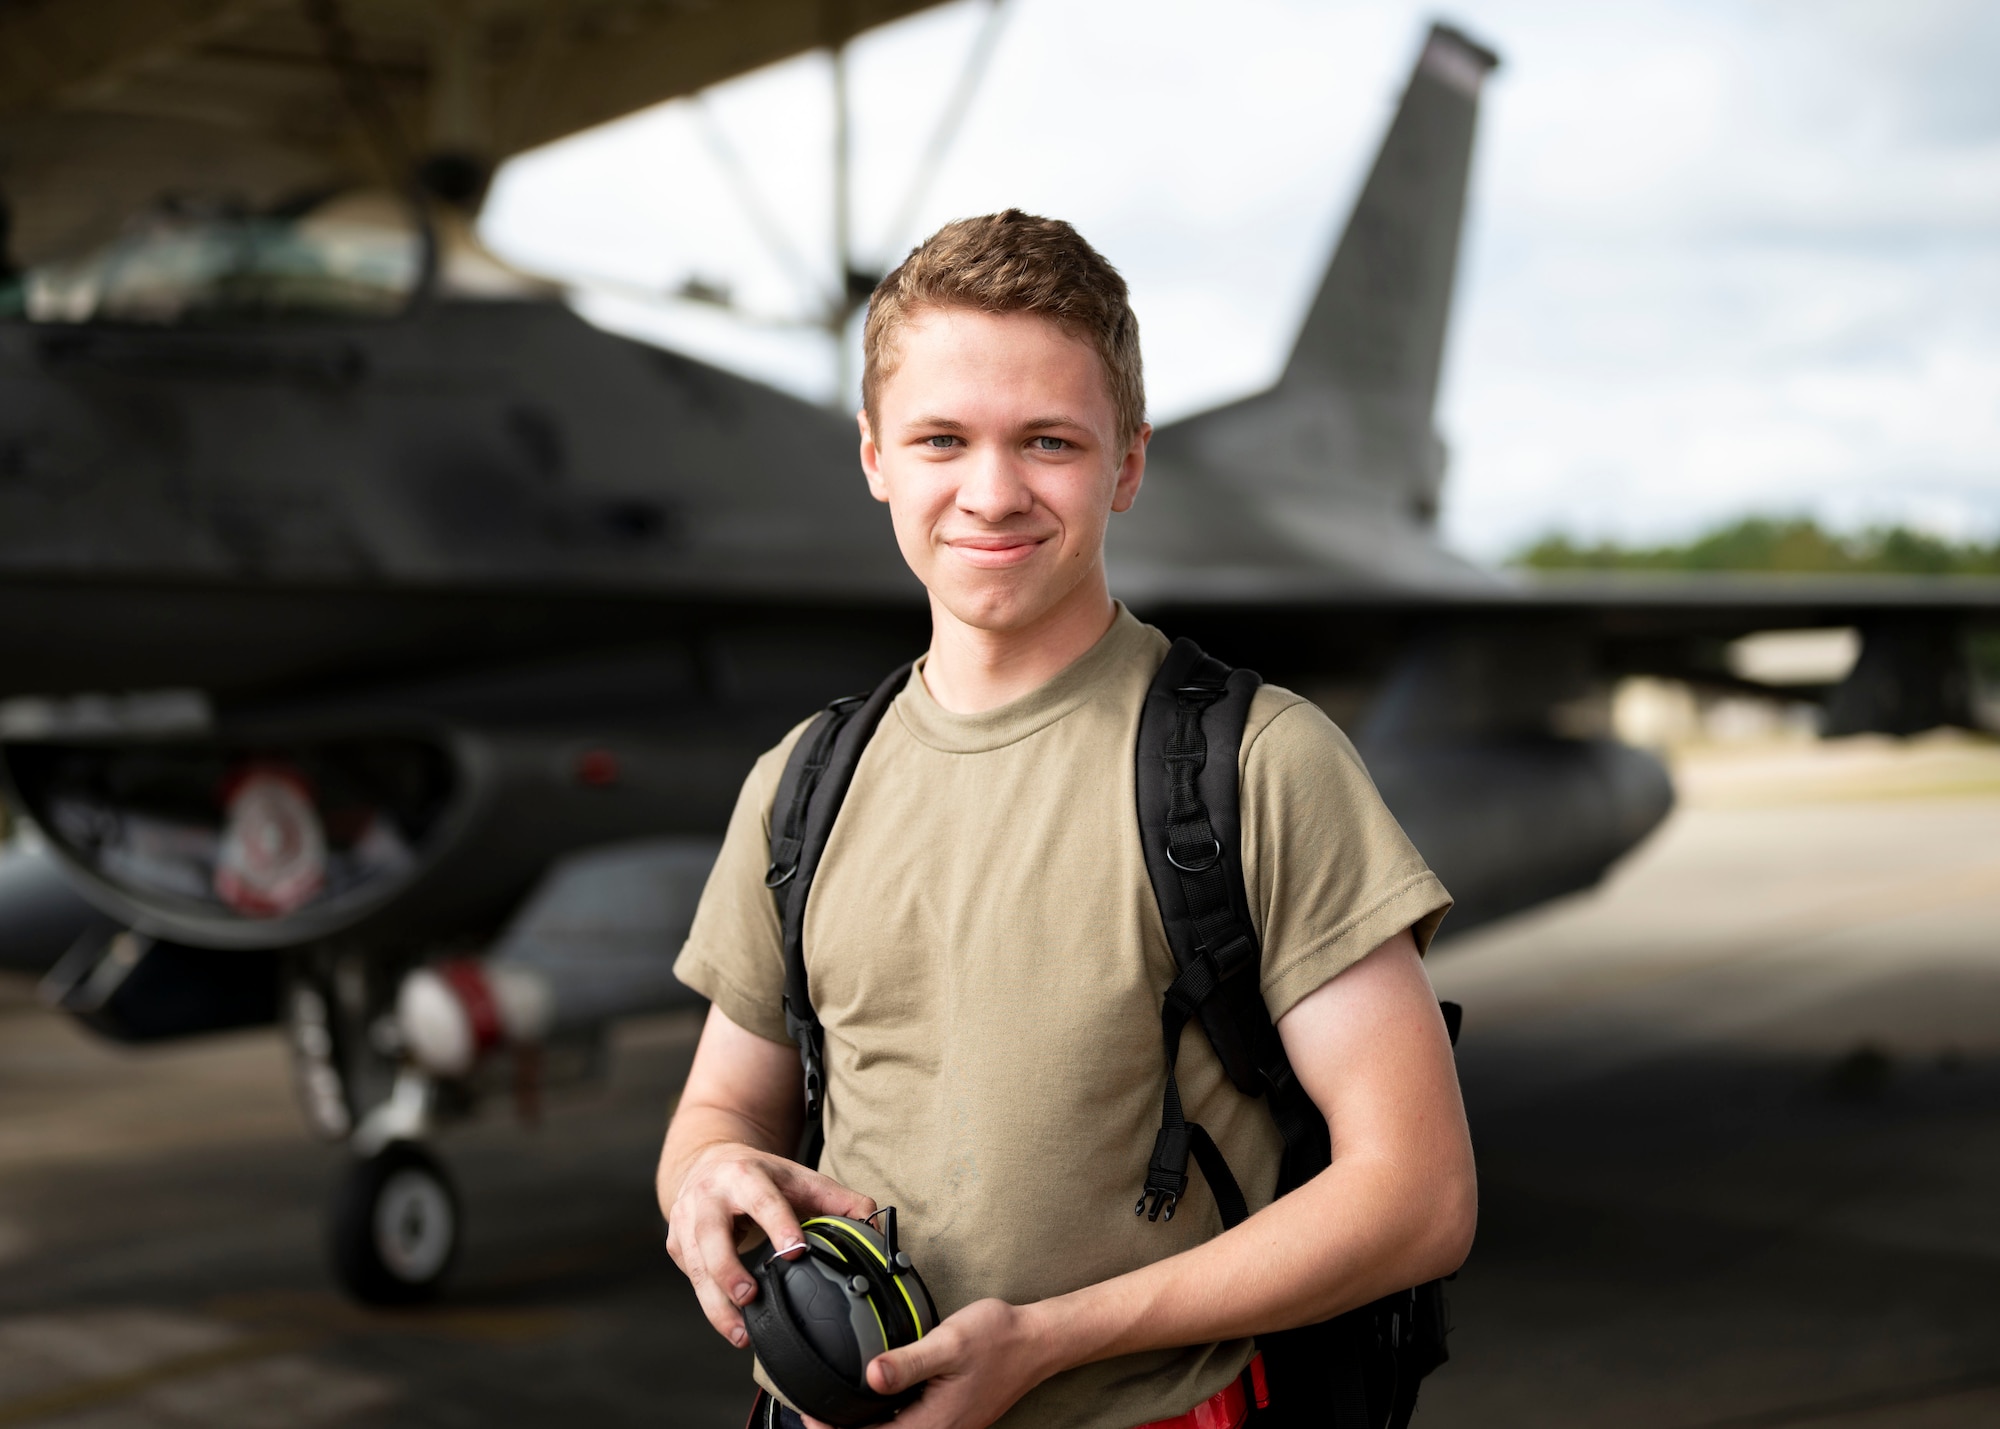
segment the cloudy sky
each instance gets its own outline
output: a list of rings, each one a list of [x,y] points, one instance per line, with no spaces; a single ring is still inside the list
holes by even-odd
[[[1493,560],[1548,532],[1665,541],[1741,512],[1810,513],[1841,527],[1898,519],[1956,536],[2000,537],[2000,8],[1983,0],[1627,0],[1463,0],[1444,15],[1503,54],[1486,94],[1440,427],[1454,452],[1443,520],[1452,545]],[[864,37],[851,53],[856,256],[880,267],[945,218],[1012,205],[1071,218],[1128,276],[1142,324],[1156,422],[1256,391],[1276,376],[1433,13],[1410,3],[1319,0],[1007,0],[989,58],[943,167],[917,192],[912,183],[988,14],[986,0],[964,0]],[[834,395],[839,367],[830,341],[794,324],[818,303],[832,266],[831,67],[811,55],[517,159],[500,176],[483,225],[489,243],[522,265],[575,279],[586,315],[823,400]],[[755,323],[659,297],[692,277],[724,287]]]

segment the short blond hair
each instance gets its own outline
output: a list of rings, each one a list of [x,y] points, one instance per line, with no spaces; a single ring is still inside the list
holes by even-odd
[[[1103,363],[1121,447],[1130,443],[1145,420],[1144,384],[1138,326],[1123,278],[1069,223],[1012,210],[954,221],[937,230],[877,285],[871,297],[864,329],[863,401],[872,428],[879,428],[879,396],[897,364],[896,334],[921,311],[932,308],[966,308],[989,313],[1031,313],[1047,318],[1094,349]]]

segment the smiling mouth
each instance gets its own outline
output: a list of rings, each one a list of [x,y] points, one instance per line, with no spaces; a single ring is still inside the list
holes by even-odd
[[[1029,559],[1048,537],[996,535],[953,540],[947,543],[950,549],[968,564],[981,569],[1000,569],[1019,564]]]

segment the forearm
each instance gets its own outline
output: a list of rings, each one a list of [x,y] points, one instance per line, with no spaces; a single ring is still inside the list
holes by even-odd
[[[867,1369],[871,1387],[887,1394],[924,1380],[925,1395],[910,1412],[910,1429],[989,1425],[1038,1383],[1069,1368],[1121,1355],[1237,1339],[1319,1321],[1454,1269],[1469,1250],[1476,1210],[1476,1178],[1448,1037],[1410,935],[1404,931],[1292,1006],[1277,1025],[1300,1083],[1327,1120],[1336,1157],[1322,1174],[1231,1230],[1183,1253],[1076,1292],[1023,1306],[983,1299],[958,1311],[917,1342],[878,1356]]]
[[[788,1158],[796,1153],[803,1117],[796,1081],[797,1053],[789,1047],[767,1041],[737,1027],[718,1009],[711,1008],[693,1064],[668,1128],[656,1174],[656,1187],[662,1212],[669,1214],[692,1168],[712,1149],[733,1145]]]
[[[688,1277],[712,1325],[738,1347],[748,1343],[740,1309],[756,1292],[736,1250],[752,1223],[778,1247],[802,1243],[801,1218],[817,1213],[864,1217],[874,1212],[874,1202],[793,1161],[804,1115],[797,1095],[796,1051],[736,1027],[719,1009],[711,1009],[679,1106],[672,1119],[656,1173],[659,1204],[668,1221],[667,1249]]]
[[[1193,1249],[1108,1281],[1023,1308],[1035,1335],[1051,1357],[1050,1373],[1117,1355],[1240,1338],[1322,1320],[1402,1288],[1455,1270],[1469,1247],[1476,1208],[1470,1161],[1420,1178],[1386,1160],[1344,1156],[1315,1179],[1224,1234]]]

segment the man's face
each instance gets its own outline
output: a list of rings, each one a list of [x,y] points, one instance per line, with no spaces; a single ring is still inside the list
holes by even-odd
[[[900,551],[935,600],[966,625],[997,632],[1030,629],[1091,581],[1101,587],[1103,542],[1109,514],[1130,508],[1140,484],[1150,426],[1120,444],[1107,377],[1096,351],[1042,316],[945,308],[920,311],[897,335],[899,364],[877,394],[879,433],[861,413],[861,456],[872,494],[889,505]]]

